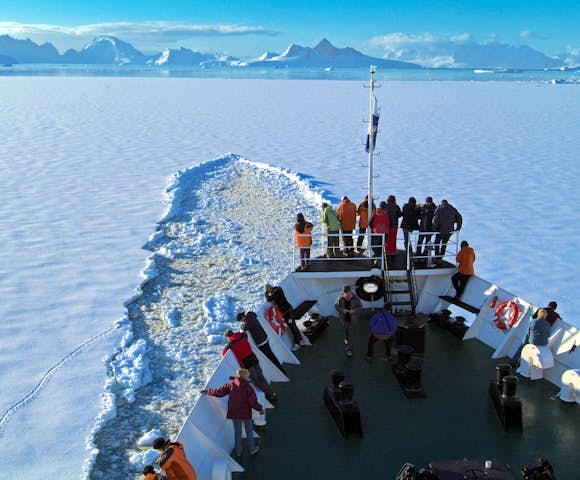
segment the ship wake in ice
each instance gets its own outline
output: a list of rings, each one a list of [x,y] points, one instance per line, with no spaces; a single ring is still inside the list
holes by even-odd
[[[136,296],[127,302],[127,334],[124,348],[111,359],[106,398],[110,404],[108,420],[97,426],[92,442],[93,455],[89,458],[85,470],[91,479],[126,478],[136,475],[157,456],[154,451],[138,447],[139,439],[149,432],[174,437],[221,357],[224,328],[235,325],[235,312],[255,308],[261,303],[263,283],[280,281],[291,267],[292,231],[296,213],[302,212],[307,219],[314,220],[324,194],[298,174],[243,159],[235,155],[227,155],[180,172],[173,177],[166,192],[168,208],[156,231],[145,246],[152,254],[144,271],[145,278]]]

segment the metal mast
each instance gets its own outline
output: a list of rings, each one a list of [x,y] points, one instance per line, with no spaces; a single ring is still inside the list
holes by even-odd
[[[375,66],[370,66],[370,104],[368,138],[369,139],[368,162],[368,200],[367,221],[368,219],[367,228],[367,253],[369,258],[373,256],[371,245],[371,234],[370,221],[372,216],[373,194],[373,164],[374,142],[373,130],[374,126],[375,100],[374,94],[375,80],[374,76],[376,71]]]

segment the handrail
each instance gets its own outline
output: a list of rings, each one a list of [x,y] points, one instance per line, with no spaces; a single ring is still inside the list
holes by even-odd
[[[315,233],[300,235],[299,236],[312,238],[312,244],[310,248],[310,257],[307,262],[347,261],[355,261],[365,259],[379,262],[381,270],[385,268],[386,264],[384,256],[384,249],[380,256],[375,256],[371,246],[370,250],[365,246],[365,256],[355,256],[354,252],[358,251],[357,240],[359,234],[353,232],[352,235],[341,233],[336,234],[320,233]],[[336,248],[341,252],[339,256],[331,257],[327,257],[328,241],[328,237],[338,237],[338,245],[330,248]],[[294,270],[301,265],[300,253],[300,249],[294,240],[295,234],[292,234],[293,252],[293,268]],[[385,233],[371,233],[370,236],[375,238],[379,237],[381,241],[380,245],[385,245]],[[344,245],[344,237],[353,237],[353,245]],[[352,250],[354,254],[343,256],[342,250]],[[365,234],[365,240],[368,235]]]
[[[449,239],[446,243],[445,254],[440,251],[437,255],[435,240],[441,232],[424,232],[415,230],[409,232],[409,247],[406,252],[406,269],[409,270],[413,261],[424,260],[429,267],[444,260],[455,265],[455,258],[459,250],[460,240],[457,231],[452,231]],[[336,233],[338,234],[316,233],[298,235],[305,237],[311,237],[313,241],[308,262],[341,261],[361,260],[360,256],[351,255],[341,256],[326,258],[327,242],[329,237],[338,237],[339,244],[336,248],[341,251],[347,250],[358,251],[356,239],[362,234],[355,230],[352,234]],[[292,237],[293,250],[292,259],[292,267],[295,271],[302,264],[299,253],[300,247],[296,246],[293,232]],[[364,256],[368,259],[380,262],[381,269],[388,268],[384,259],[384,255],[378,256]],[[401,227],[397,229],[397,244],[404,249],[404,231]],[[382,236],[381,241],[384,246],[385,233],[372,233],[371,237]],[[344,245],[344,237],[350,237],[354,240],[352,245]],[[419,239],[429,239],[420,245],[423,254],[418,255]],[[365,234],[365,253],[369,252],[366,242]]]

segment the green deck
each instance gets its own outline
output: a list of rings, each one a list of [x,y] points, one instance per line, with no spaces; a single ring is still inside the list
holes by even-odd
[[[384,356],[384,345],[378,341],[375,345],[375,357],[370,364],[364,358],[368,334],[367,317],[359,321],[354,359],[345,357],[338,319],[334,319],[313,347],[306,347],[297,353],[303,365],[286,367],[292,382],[274,385],[280,396],[278,408],[268,411],[268,425],[259,431],[261,438],[259,456],[242,459],[247,472],[235,475],[235,479],[252,479],[377,478],[392,479],[406,461],[424,467],[432,460],[446,460],[463,458],[500,459],[511,466],[516,478],[520,478],[519,466],[523,464],[533,465],[537,456],[546,456],[555,468],[557,478],[566,479],[579,478],[580,408],[554,398],[559,388],[545,381],[531,382],[520,378],[518,393],[523,402],[524,433],[504,432],[488,394],[489,380],[495,376],[495,361],[490,358],[492,350],[477,340],[462,341],[433,325],[426,326],[426,353],[417,357],[424,357],[422,383],[428,398],[409,400],[404,396]],[[360,406],[363,423],[364,438],[343,439],[322,401],[323,388],[330,384],[330,371],[336,368],[343,369],[355,388],[355,398]]]

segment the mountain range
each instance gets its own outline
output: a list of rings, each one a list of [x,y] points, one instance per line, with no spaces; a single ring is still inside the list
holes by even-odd
[[[308,47],[292,44],[282,53],[266,52],[256,59],[244,60],[219,53],[215,54],[197,52],[186,48],[168,49],[153,55],[145,55],[130,44],[112,36],[97,36],[79,51],[72,49],[66,51],[62,54],[50,43],[38,44],[29,39],[19,40],[7,35],[0,35],[0,64],[25,63],[93,64],[169,66],[192,66],[271,67],[278,68],[307,67],[322,68],[347,67],[354,68],[372,65],[386,69],[403,69],[422,68],[420,64],[367,56],[351,47],[337,48],[328,39],[323,39],[314,47]],[[467,45],[455,52],[455,62],[465,68],[512,68],[527,69],[558,68],[565,64],[559,59],[549,57],[538,51],[526,46],[515,47],[510,45],[495,43],[486,45],[473,44]]]

